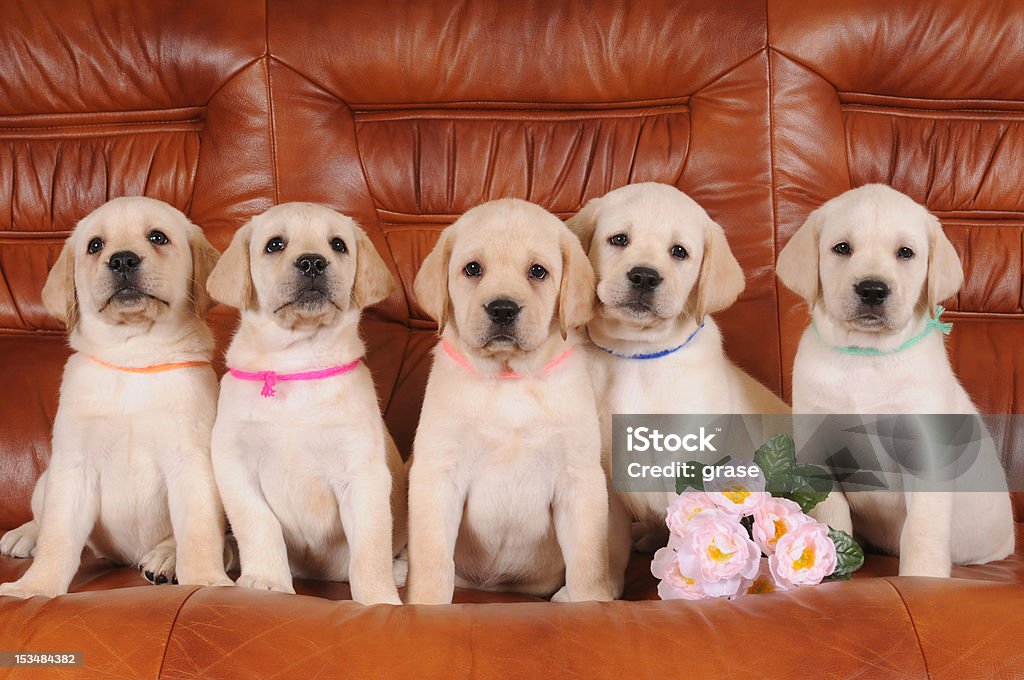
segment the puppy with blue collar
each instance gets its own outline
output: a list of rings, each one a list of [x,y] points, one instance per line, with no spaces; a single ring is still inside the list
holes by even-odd
[[[587,350],[599,406],[604,454],[610,456],[612,414],[760,414],[788,412],[788,407],[773,393],[730,361],[723,351],[721,333],[711,314],[729,308],[746,286],[743,271],[731,251],[722,228],[692,199],[671,185],[642,183],[622,187],[589,202],[567,223],[585,248],[597,275],[595,315],[587,327],[592,346]],[[631,515],[643,524],[639,549],[648,550],[665,544],[665,511],[676,495],[672,490],[653,492],[632,492],[616,494]]]
[[[910,198],[885,185],[874,184],[847,191],[816,209],[778,255],[777,272],[779,280],[809,303],[812,321],[800,340],[793,371],[793,412],[807,414],[977,414],[977,408],[954,374],[942,340],[952,326],[937,320],[942,311],[938,303],[957,294],[964,280],[960,260],[937,218]],[[983,447],[975,463],[957,482],[967,493],[948,488],[923,490],[922,481],[908,474],[891,477],[897,484],[888,491],[833,492],[812,514],[835,528],[855,533],[872,547],[900,557],[899,575],[949,577],[951,564],[983,563],[1007,556],[1013,549],[1014,537],[1011,504],[996,452]],[[883,473],[898,473],[895,460],[883,461]]]

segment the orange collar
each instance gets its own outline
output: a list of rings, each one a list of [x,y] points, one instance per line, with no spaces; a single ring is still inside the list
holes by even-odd
[[[87,354],[87,358],[99,365],[107,368],[124,372],[145,374],[148,373],[160,373],[179,369],[202,366],[208,366],[212,363],[209,361],[190,361],[160,364],[142,367],[124,367],[110,364]]]
[[[473,374],[478,374],[477,369],[451,344],[447,338],[442,338],[442,346],[450,358]],[[573,350],[574,346],[570,346],[562,354],[546,364],[541,371],[540,375],[548,373],[557,367],[569,357]],[[508,371],[494,376],[501,379],[515,379],[524,377],[517,372]]]

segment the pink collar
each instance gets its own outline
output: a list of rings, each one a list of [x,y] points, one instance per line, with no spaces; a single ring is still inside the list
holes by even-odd
[[[265,398],[276,396],[275,385],[280,381],[306,381],[323,379],[340,375],[350,372],[359,365],[362,359],[356,359],[350,363],[318,370],[283,374],[279,374],[273,371],[247,372],[233,368],[229,368],[230,375],[239,380],[255,381],[263,381],[261,395]]]
[[[442,345],[447,354],[456,362],[474,374],[478,374],[477,369],[451,344],[446,337],[442,341]],[[560,355],[545,365],[540,374],[545,374],[553,370],[567,359],[572,352],[574,346],[570,346]],[[502,379],[510,379],[521,378],[522,375],[513,371],[499,373],[496,377]]]

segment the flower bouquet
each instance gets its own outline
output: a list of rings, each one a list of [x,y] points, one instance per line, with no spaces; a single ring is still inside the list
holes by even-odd
[[[733,474],[742,467],[749,469],[749,465],[723,459],[711,467],[695,461],[687,465],[695,474],[677,479],[678,499],[668,508],[666,522],[670,532],[669,544],[655,553],[650,570],[661,581],[658,588],[661,599],[701,599],[711,597],[738,597],[743,595],[784,590],[799,586],[816,585],[825,579],[845,579],[862,566],[865,554],[850,535],[817,522],[805,513],[826,498],[833,482],[823,468],[797,463],[793,438],[785,434],[772,438],[757,450],[753,461],[761,475]]]

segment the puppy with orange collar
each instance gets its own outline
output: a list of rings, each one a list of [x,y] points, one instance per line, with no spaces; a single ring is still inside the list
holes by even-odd
[[[83,545],[114,562],[136,565],[153,582],[232,586],[224,571],[224,521],[210,460],[210,436],[216,404],[216,378],[210,363],[214,342],[203,318],[212,303],[204,290],[207,277],[219,255],[187,217],[166,203],[147,198],[115,198],[80,221],[66,243],[43,288],[43,305],[68,326],[73,352],[65,367],[53,432],[53,450],[48,469],[39,480],[32,498],[33,520],[7,533],[0,542],[0,552],[18,557],[35,556],[35,561],[20,580],[0,586],[0,596],[60,595],[66,592],[79,564]]]

